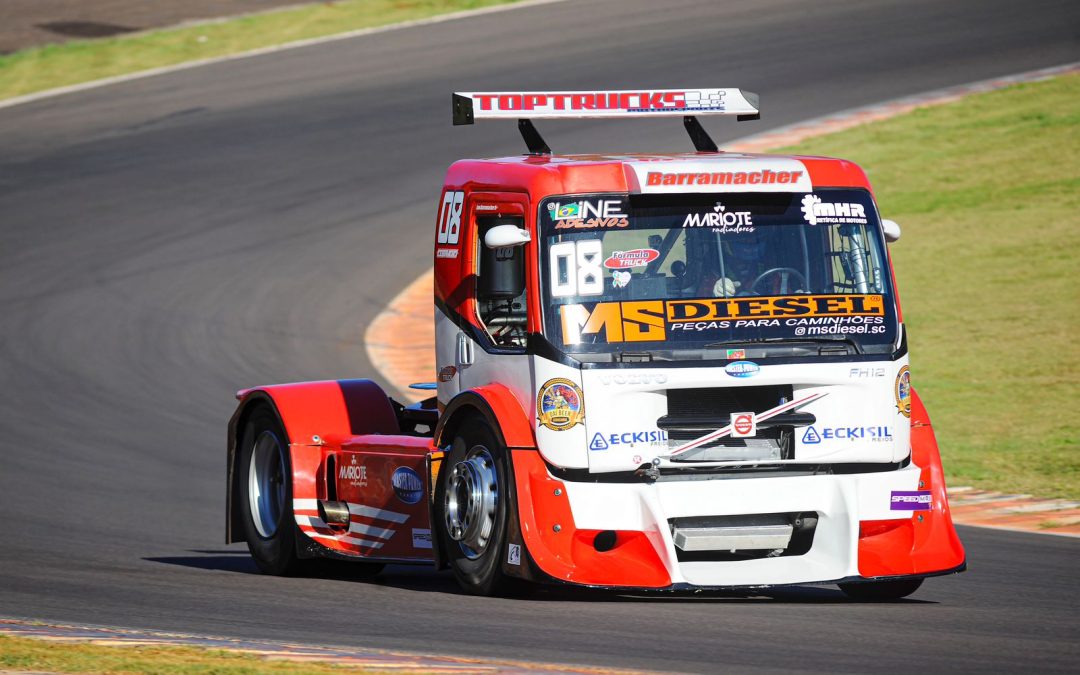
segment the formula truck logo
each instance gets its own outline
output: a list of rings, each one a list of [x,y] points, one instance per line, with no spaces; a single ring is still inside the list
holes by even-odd
[[[538,394],[536,403],[537,411],[537,418],[541,426],[556,431],[562,431],[584,423],[585,415],[581,389],[571,380],[564,378],[554,378],[544,383]]]
[[[857,203],[836,203],[822,202],[821,197],[811,194],[805,196],[802,200],[802,205],[801,209],[807,223],[811,225],[824,224],[867,224],[864,206]]]
[[[624,251],[614,251],[610,257],[603,262],[605,268],[618,270],[620,269],[646,267],[652,262],[659,258],[659,251],[652,249],[635,249]]]

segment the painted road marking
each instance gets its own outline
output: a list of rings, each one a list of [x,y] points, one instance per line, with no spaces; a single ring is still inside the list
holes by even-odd
[[[414,27],[431,25],[465,18],[566,1],[562,0],[525,0],[516,4],[494,6],[445,14],[433,17],[362,29],[286,43],[233,54],[187,62],[46,90],[0,101],[0,109],[58,96],[215,64],[265,55],[274,53]],[[219,23],[229,18],[225,17],[212,22]]]

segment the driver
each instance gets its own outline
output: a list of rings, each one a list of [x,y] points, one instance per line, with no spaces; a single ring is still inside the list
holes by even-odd
[[[713,293],[715,297],[746,296],[770,293],[769,279],[763,279],[754,289],[754,280],[767,269],[764,263],[766,247],[765,238],[756,231],[733,234],[724,244],[723,248],[730,252],[725,258],[725,276],[719,278],[714,285]]]

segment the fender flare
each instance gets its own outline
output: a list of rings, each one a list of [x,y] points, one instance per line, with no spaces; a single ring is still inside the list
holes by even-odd
[[[506,448],[536,448],[535,436],[528,417],[518,401],[506,386],[498,384],[487,384],[460,393],[452,399],[441,414],[434,433],[435,445],[441,447],[452,439],[460,425],[462,419],[470,412],[479,413],[496,433]]]
[[[961,571],[966,567],[966,553],[953,525],[939,449],[927,410],[914,388],[912,388],[910,417],[911,435],[911,462],[920,469],[919,489],[931,492],[932,506],[931,510],[915,512],[909,519],[890,521],[887,529],[876,532],[860,532],[858,562],[859,575],[864,578],[879,579],[895,577],[929,576]]]
[[[511,483],[515,483],[512,456],[514,449],[536,449],[535,433],[530,425],[530,421],[519,403],[508,388],[499,384],[487,384],[462,392],[453,398],[441,413],[434,432],[433,445],[438,450],[429,457],[429,472],[432,489],[429,505],[429,518],[433,540],[433,552],[436,569],[446,568],[448,559],[437,518],[436,494],[444,465],[444,449],[451,441],[465,419],[472,415],[479,415],[484,419],[506,449],[510,459]],[[516,496],[509,500],[510,539],[516,541],[521,539]]]
[[[368,379],[317,381],[255,387],[237,392],[236,397],[240,402],[228,425],[227,452],[226,521],[226,543],[243,542],[243,528],[239,519],[241,511],[236,503],[238,473],[236,465],[237,445],[248,416],[258,405],[268,405],[282,424],[288,444],[311,445],[313,436],[375,434],[395,434],[400,432],[398,421],[389,398],[379,385]]]

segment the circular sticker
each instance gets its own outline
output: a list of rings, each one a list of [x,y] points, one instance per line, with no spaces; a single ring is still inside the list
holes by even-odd
[[[910,375],[908,366],[903,366],[898,373],[895,382],[895,391],[894,391],[897,409],[899,413],[906,417],[910,417],[911,407],[911,398]]]
[[[735,431],[739,435],[747,435],[753,430],[753,422],[750,415],[738,415],[734,420],[732,425]]]
[[[412,469],[408,467],[399,467],[393,472],[391,482],[395,494],[401,501],[407,504],[417,504],[423,497],[423,483],[418,474]]]
[[[725,372],[730,376],[740,378],[745,378],[752,377],[760,371],[760,367],[756,363],[749,361],[735,361],[725,366]]]
[[[564,378],[553,378],[544,383],[538,393],[536,402],[537,414],[540,425],[555,431],[562,431],[584,422],[585,415],[581,389],[571,380]]]

